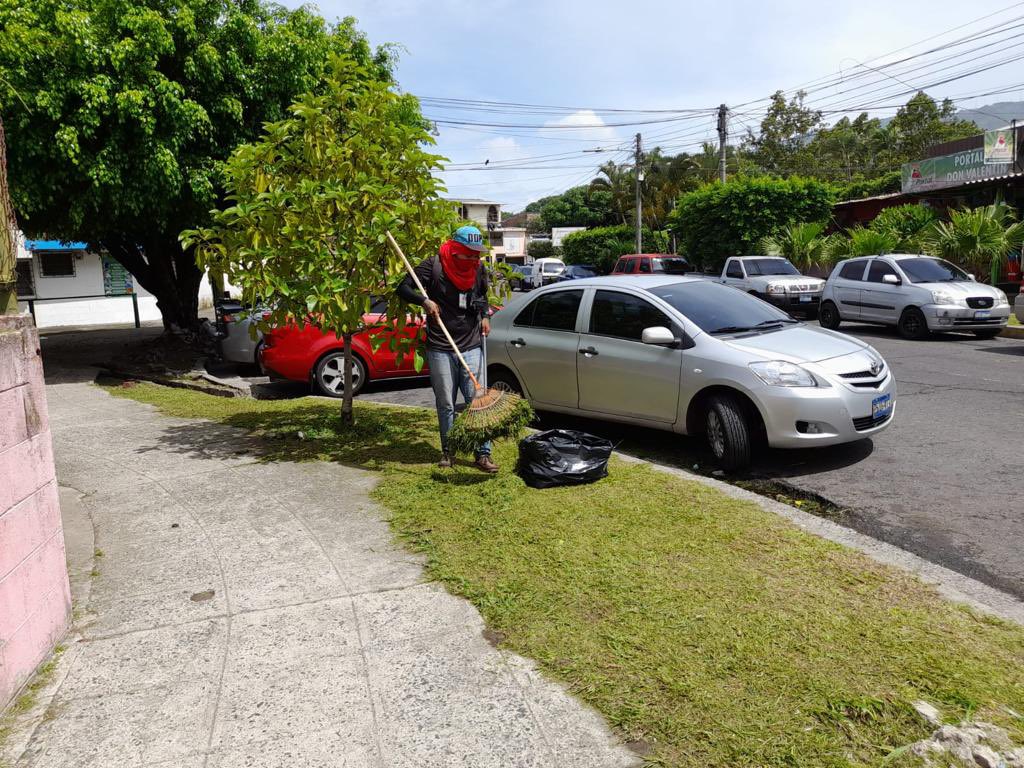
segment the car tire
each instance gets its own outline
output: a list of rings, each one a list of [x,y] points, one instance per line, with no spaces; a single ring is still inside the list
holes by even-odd
[[[752,440],[749,425],[742,408],[735,398],[727,396],[715,396],[710,399],[705,414],[705,433],[713,458],[722,469],[729,471],[745,468],[750,465]]]
[[[972,331],[977,338],[985,340],[992,339],[998,336],[1002,333],[1002,328],[996,329],[985,329]]]
[[[344,350],[336,350],[326,355],[320,359],[314,369],[313,382],[315,389],[321,394],[328,397],[340,398],[344,396]],[[367,380],[367,371],[365,365],[358,356],[352,355],[353,367],[352,375],[353,385],[353,396],[359,394]]]
[[[498,366],[498,367],[489,368],[487,374],[487,386],[490,388],[504,388],[519,395],[523,395],[523,389],[516,376],[506,368]]]
[[[827,301],[822,303],[817,314],[819,324],[824,328],[831,330],[837,330],[840,326],[842,320],[837,307],[832,301]]]
[[[898,322],[898,331],[903,338],[910,340],[922,340],[926,338],[930,335],[926,319],[923,313],[919,308],[913,307],[908,307],[903,311]]]

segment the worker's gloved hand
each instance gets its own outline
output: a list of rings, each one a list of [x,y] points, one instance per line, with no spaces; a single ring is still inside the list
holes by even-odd
[[[439,318],[440,310],[437,303],[429,299],[428,299],[423,302],[423,307],[427,315],[436,319]]]

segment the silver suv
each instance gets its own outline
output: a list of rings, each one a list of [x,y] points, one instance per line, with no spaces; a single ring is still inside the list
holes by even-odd
[[[933,332],[970,331],[980,338],[994,338],[1007,325],[1010,309],[1006,295],[996,287],[977,283],[972,275],[945,260],[921,255],[891,254],[850,259],[839,263],[828,278],[823,293],[818,322],[824,327],[835,331],[842,321],[884,324],[897,327],[902,336],[909,339],[923,339]]]

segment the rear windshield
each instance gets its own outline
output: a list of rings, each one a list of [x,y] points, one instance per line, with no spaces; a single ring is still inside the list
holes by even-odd
[[[800,272],[789,262],[785,259],[781,258],[759,258],[755,259],[745,259],[744,262],[748,276],[794,275],[800,275]]]
[[[685,274],[690,271],[689,266],[685,259],[679,258],[652,258],[653,271],[658,273],[673,274]]]
[[[967,273],[949,262],[940,259],[921,257],[922,258],[901,259],[897,262],[899,267],[903,270],[912,283],[951,282],[964,281],[969,279]]]
[[[565,269],[564,265],[556,262],[548,262],[541,265],[542,267],[542,272],[545,273],[552,274],[559,273]]]
[[[590,268],[581,266],[570,266],[565,270],[577,278],[585,278],[594,277],[597,275],[596,271]]]
[[[707,333],[723,333],[732,328],[753,329],[769,327],[792,322],[786,313],[755,297],[732,287],[708,281],[693,281],[660,286],[648,291],[662,299]]]

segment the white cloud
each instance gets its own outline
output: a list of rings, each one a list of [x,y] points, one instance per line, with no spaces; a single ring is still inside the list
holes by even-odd
[[[580,139],[593,140],[595,145],[614,144],[621,143],[621,138],[614,127],[608,126],[600,115],[589,109],[584,109],[572,113],[559,119],[545,123],[547,127],[539,131],[539,135],[573,140]]]
[[[507,136],[497,136],[480,143],[479,147],[480,153],[480,163],[487,160],[491,162],[517,159],[528,155],[515,137]]]

